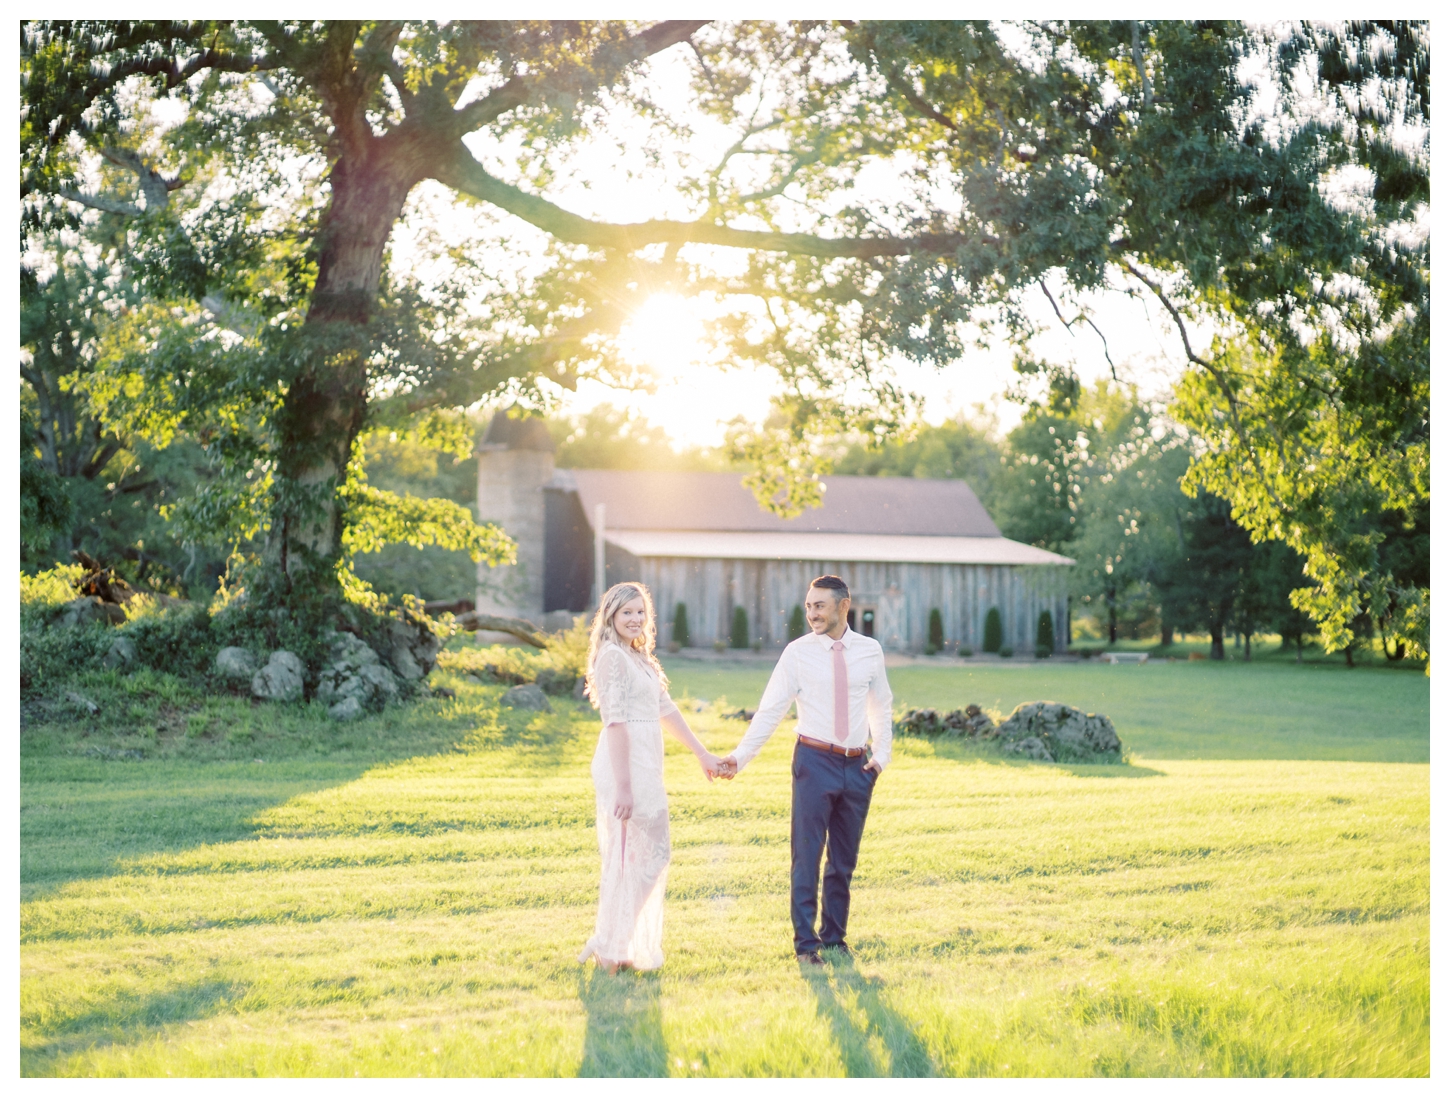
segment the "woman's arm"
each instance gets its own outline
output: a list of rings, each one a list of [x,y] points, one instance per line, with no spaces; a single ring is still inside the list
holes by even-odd
[[[624,822],[631,818],[633,805],[630,765],[629,736],[627,725],[621,721],[606,726],[605,733],[611,763],[615,778],[615,803],[613,815]]]
[[[705,775],[712,781],[718,772],[719,758],[708,751],[689,727],[682,714],[676,708],[669,712],[661,715],[661,722],[677,740],[689,748],[695,755]]]

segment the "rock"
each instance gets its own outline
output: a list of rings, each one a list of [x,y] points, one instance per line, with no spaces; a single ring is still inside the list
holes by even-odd
[[[445,687],[432,687],[429,692],[435,697],[442,699],[456,699],[457,695],[455,690]]]
[[[943,731],[943,721],[941,715],[933,708],[919,708],[906,711],[896,724],[902,734],[926,736],[936,736]]]
[[[66,701],[76,708],[95,716],[99,711],[99,705],[86,696],[75,691],[67,691],[65,695]]]
[[[432,631],[423,625],[395,619],[390,623],[387,635],[387,661],[399,677],[407,681],[416,681],[425,677],[433,668],[442,643]]]
[[[1054,760],[1061,761],[1068,759],[1099,759],[1105,756],[1121,757],[1121,742],[1110,719],[1103,715],[1093,714],[1060,703],[1045,701],[1020,704],[997,729],[997,734],[1005,741],[1016,742],[1034,738],[1043,743]]]
[[[585,676],[578,676],[575,681],[573,686],[572,693],[573,698],[580,701],[586,700],[586,696],[587,680]],[[701,711],[703,707],[702,708],[696,711]]]
[[[338,720],[352,720],[367,710],[379,711],[398,694],[397,680],[393,672],[382,664],[377,653],[358,637],[347,633],[336,634],[331,646],[330,661],[320,673],[316,697],[328,707],[329,715]]]
[[[1001,750],[1004,755],[1019,755],[1042,761],[1054,761],[1053,757],[1043,740],[1036,737],[1028,737],[1020,740],[1004,743]]]
[[[104,624],[117,625],[126,621],[125,609],[118,604],[104,601],[99,597],[82,597],[63,604],[56,624],[62,627],[71,627],[92,624]]]
[[[253,695],[261,699],[284,702],[299,701],[303,695],[305,668],[299,657],[287,650],[277,650],[272,653],[266,665],[254,675],[251,686]]]
[[[513,708],[519,709],[551,711],[551,706],[545,694],[537,685],[530,683],[512,687],[505,692],[501,700],[502,705]]]
[[[126,669],[134,666],[137,659],[136,647],[134,641],[125,637],[117,637],[112,642],[102,660],[102,665],[108,669]]]
[[[364,706],[357,696],[350,695],[328,708],[328,716],[335,721],[344,722],[352,720],[362,716],[365,712]]]
[[[221,649],[214,660],[214,668],[217,674],[229,680],[243,682],[251,680],[258,670],[256,657],[250,650],[241,647],[229,646]]]

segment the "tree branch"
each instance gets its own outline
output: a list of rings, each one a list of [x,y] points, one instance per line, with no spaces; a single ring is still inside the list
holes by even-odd
[[[65,188],[60,188],[55,193],[60,197],[100,211],[131,217],[141,217],[145,212],[136,205],[99,196],[88,195]]]
[[[537,85],[534,78],[513,76],[503,85],[482,98],[458,109],[454,115],[454,130],[459,135],[470,132],[493,121],[506,112],[526,103]],[[710,20],[667,20],[656,24],[635,35],[630,43],[638,61],[688,39]]]
[[[885,237],[825,238],[810,234],[736,229],[704,221],[683,222],[658,220],[628,224],[597,222],[570,212],[545,199],[527,193],[490,175],[460,141],[451,160],[435,169],[432,177],[455,190],[496,206],[545,231],[561,241],[595,247],[634,250],[652,243],[698,243],[833,258],[862,258],[922,253],[947,256],[964,246],[1001,243],[993,235],[931,234],[906,238]]]
[[[1131,23],[1131,42],[1132,56],[1144,89],[1144,100],[1143,113],[1146,114],[1152,110],[1153,100],[1153,86],[1146,69],[1140,38],[1139,22],[1134,19]]]
[[[1072,324],[1080,320],[1085,321],[1099,336],[1103,344],[1105,358],[1110,366],[1110,373],[1114,381],[1118,381],[1116,374],[1115,365],[1110,357],[1108,343],[1104,335],[1088,315],[1081,311],[1071,324],[1064,318],[1044,279],[1038,278],[1038,284],[1049,301],[1058,319],[1071,334]]]

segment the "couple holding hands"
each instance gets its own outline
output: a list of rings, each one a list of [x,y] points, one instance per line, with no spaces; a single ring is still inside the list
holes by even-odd
[[[662,966],[663,898],[670,852],[668,807],[663,778],[663,729],[692,749],[707,777],[731,779],[757,755],[794,702],[798,711],[797,740],[792,763],[791,910],[796,956],[802,963],[820,965],[822,948],[844,950],[851,881],[874,784],[890,760],[892,699],[879,643],[848,628],[849,592],[841,578],[827,574],[812,581],[803,604],[811,632],[790,643],[781,655],[750,726],[734,751],[723,759],[706,751],[668,695],[667,679],[655,655],[655,613],[648,589],[641,583],[620,583],[607,590],[592,623],[586,678],[588,696],[601,713],[602,730],[592,764],[602,879],[596,929],[578,959],[592,958],[611,974],[622,968],[649,970]],[[827,860],[822,888],[820,868],[823,850]]]

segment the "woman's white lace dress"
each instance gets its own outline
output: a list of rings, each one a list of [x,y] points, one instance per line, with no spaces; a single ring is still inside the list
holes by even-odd
[[[663,963],[662,941],[664,896],[670,852],[668,809],[663,779],[663,739],[661,717],[678,711],[653,669],[639,657],[611,643],[597,656],[594,678],[602,725],[591,768],[596,792],[596,821],[601,860],[600,898],[595,932],[578,957],[581,962],[594,956],[606,963],[627,963],[640,970],[658,969]],[[612,723],[624,723],[628,730],[633,813],[628,822],[615,819],[616,780],[605,729]]]

